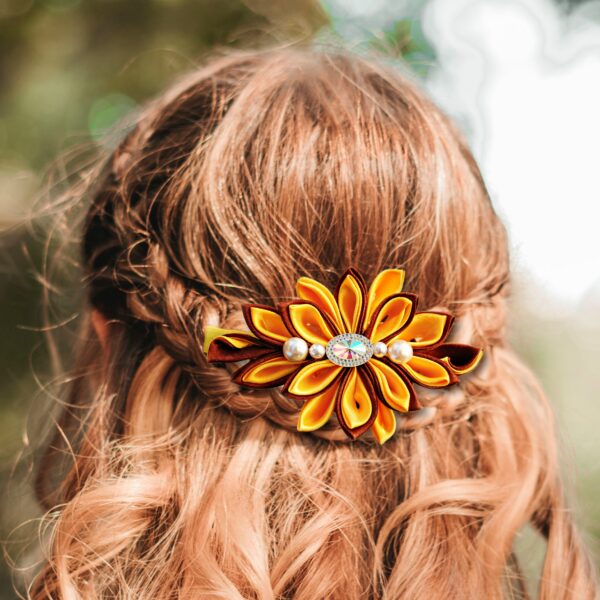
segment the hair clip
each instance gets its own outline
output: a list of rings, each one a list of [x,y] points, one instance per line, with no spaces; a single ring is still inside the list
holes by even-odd
[[[205,327],[204,350],[209,362],[248,361],[232,375],[233,381],[242,387],[267,388],[282,386],[281,392],[290,398],[304,402],[299,414],[297,429],[304,432],[317,430],[327,423],[335,409],[339,425],[351,439],[356,439],[370,429],[380,444],[385,443],[396,431],[395,411],[403,413],[421,408],[413,383],[430,388],[442,388],[458,383],[459,377],[475,369],[482,357],[484,350],[465,344],[445,342],[454,321],[454,316],[443,312],[416,312],[418,296],[402,291],[405,273],[399,269],[387,269],[378,274],[368,289],[359,271],[351,267],[341,277],[333,293],[322,284],[304,276],[297,281],[297,298],[273,307],[257,304],[243,305],[243,315],[249,331],[223,329],[211,326]]]

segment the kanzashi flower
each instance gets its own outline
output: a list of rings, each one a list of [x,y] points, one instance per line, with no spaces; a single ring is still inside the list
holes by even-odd
[[[350,438],[356,439],[370,429],[379,443],[384,444],[396,431],[395,411],[405,412],[421,408],[413,384],[434,388],[442,388],[457,383],[460,376],[473,370],[481,360],[484,351],[470,345],[445,342],[454,321],[453,315],[442,312],[417,312],[417,296],[402,292],[405,272],[399,269],[383,270],[368,287],[359,272],[351,267],[340,279],[333,293],[319,282],[303,276],[297,283],[297,299],[272,307],[255,304],[243,305],[243,313],[249,331],[227,330],[208,326],[205,331],[204,349],[210,362],[249,361],[234,373],[233,380],[241,386],[260,388],[282,387],[282,393],[304,403],[299,415],[297,428],[301,431],[313,431],[325,425],[335,411],[339,424]]]

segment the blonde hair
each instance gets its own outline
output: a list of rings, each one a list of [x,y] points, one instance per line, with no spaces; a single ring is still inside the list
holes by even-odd
[[[31,587],[30,598],[128,598],[162,600],[175,598],[272,599],[485,599],[528,597],[513,549],[516,533],[529,522],[548,540],[538,594],[544,599],[596,597],[595,575],[566,506],[558,465],[552,413],[537,381],[507,344],[505,327],[509,266],[505,229],[495,213],[474,160],[455,128],[406,76],[374,60],[341,52],[288,49],[237,54],[212,61],[149,104],[82,194],[91,206],[81,234],[88,300],[71,387],[56,434],[39,469],[38,493],[50,513],[52,536],[47,562]],[[385,267],[403,267],[407,274],[406,288],[419,295],[421,309],[444,307],[458,317],[458,337],[485,349],[485,361],[451,394],[420,396],[431,410],[428,424],[410,420],[382,447],[366,437],[348,444],[335,422],[310,434],[296,432],[298,407],[276,391],[239,389],[226,369],[208,363],[202,351],[203,326],[242,327],[240,305],[247,302],[275,303],[293,297],[295,280],[306,274],[332,286],[342,272],[353,264],[369,279]],[[93,307],[110,323],[105,362],[89,317]]]

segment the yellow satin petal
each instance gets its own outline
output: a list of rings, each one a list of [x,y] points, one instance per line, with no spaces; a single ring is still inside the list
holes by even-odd
[[[396,432],[396,419],[393,411],[386,406],[382,402],[378,402],[378,411],[372,426],[371,429],[375,437],[379,444],[383,444]]]
[[[313,431],[320,428],[327,423],[335,407],[335,397],[338,387],[332,384],[325,392],[306,401],[299,415],[297,426],[298,431]]]
[[[339,374],[344,367],[336,365],[327,360],[323,360],[310,363],[303,367],[294,377],[287,388],[287,391],[294,395],[303,396],[309,396],[324,391],[334,380]]]
[[[345,329],[344,333],[353,333],[357,332],[362,308],[365,300],[363,290],[353,275],[349,274],[344,279],[338,291],[338,304],[344,323]]]
[[[219,336],[219,339],[225,339],[233,348],[240,349],[245,348],[252,345],[257,345],[252,341],[247,339],[239,338],[235,337],[231,335],[225,336]]]
[[[410,317],[413,302],[409,299],[401,296],[392,298],[385,303],[375,317],[375,321],[374,326],[371,332],[370,338],[373,343],[378,342],[402,328]]]
[[[372,414],[372,402],[367,389],[358,373],[356,368],[351,368],[351,372],[348,377],[341,392],[340,405],[341,403],[341,410],[344,421],[351,430],[365,424]]]
[[[270,382],[274,382],[294,372],[299,367],[299,363],[289,361],[283,357],[275,357],[259,363],[255,366],[248,369],[243,375],[241,380],[243,383],[256,384],[266,384]]]
[[[231,335],[240,334],[245,336],[252,335],[248,331],[225,329],[214,326],[208,325],[204,328],[204,338],[203,347],[204,353],[208,353],[209,345],[218,337],[227,337],[234,347],[238,348],[242,348],[252,344],[251,341],[232,338],[228,337]],[[246,345],[238,345],[243,341],[247,341]]]
[[[332,292],[319,282],[307,277],[301,277],[297,283],[297,291],[299,298],[312,302],[317,305],[322,312],[327,315],[338,328],[338,333],[343,333],[344,327],[340,311]]]
[[[445,368],[435,361],[419,356],[415,356],[401,365],[411,376],[417,383],[428,386],[435,387],[446,387],[450,382],[450,376]]]
[[[280,315],[275,311],[255,306],[250,306],[250,319],[255,328],[261,333],[273,341],[284,343],[288,338],[292,337],[290,333],[287,329]]]
[[[404,340],[410,342],[414,348],[418,348],[432,345],[438,342],[442,337],[448,319],[448,315],[428,312],[423,312],[415,314],[409,325],[395,338],[388,343],[398,340]]]
[[[381,361],[373,359],[367,363],[376,377],[381,391],[386,402],[394,409],[401,412],[407,412],[410,404],[410,391],[403,379],[393,368]]]
[[[367,299],[367,307],[365,319],[365,324],[369,324],[371,318],[375,310],[383,300],[390,296],[402,292],[405,275],[404,270],[398,269],[388,269],[379,273],[373,281],[369,289]]]
[[[319,310],[314,306],[310,304],[291,304],[288,308],[290,320],[294,328],[300,337],[312,344],[319,344],[326,345],[336,334],[327,323]]]

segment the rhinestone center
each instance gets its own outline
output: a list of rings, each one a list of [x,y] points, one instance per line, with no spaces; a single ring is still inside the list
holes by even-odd
[[[368,338],[362,335],[354,333],[347,333],[336,336],[329,341],[326,348],[326,355],[329,360],[337,365],[347,367],[355,367],[365,363],[373,356],[373,346]]]

